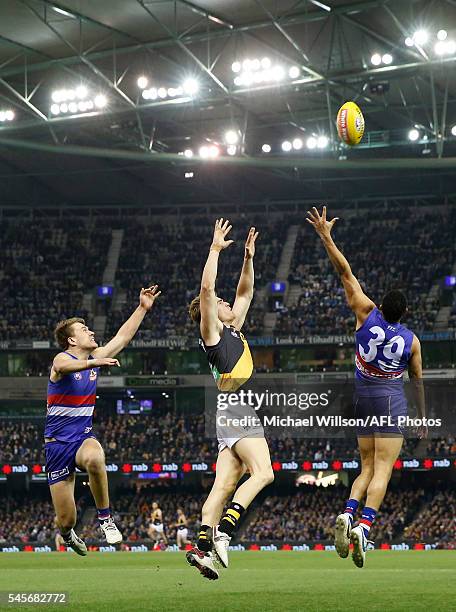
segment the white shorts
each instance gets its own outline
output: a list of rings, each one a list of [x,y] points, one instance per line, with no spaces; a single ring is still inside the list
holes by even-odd
[[[158,533],[163,533],[164,529],[164,527],[163,523],[157,524],[151,523],[150,528],[154,530]]]
[[[223,411],[223,415],[228,418],[240,418],[244,416],[248,416],[252,419],[252,423],[247,427],[235,425],[219,425],[217,421],[216,429],[218,444],[218,451],[219,453],[227,447],[231,449],[239,440],[247,437],[258,438],[264,438],[264,429],[259,419],[254,412],[243,409],[237,414],[234,410]],[[220,411],[218,411],[216,418],[220,415]]]
[[[187,540],[188,533],[188,529],[186,528],[182,529],[178,529],[177,532],[177,540],[181,540],[182,539]]]
[[[242,438],[219,438],[218,436],[218,451],[219,453],[226,448],[230,448],[230,449]]]

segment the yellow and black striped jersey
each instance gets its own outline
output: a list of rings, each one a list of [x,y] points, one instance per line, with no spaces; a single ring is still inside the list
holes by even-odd
[[[216,345],[210,346],[205,345],[204,341],[200,338],[200,344],[205,352],[213,375],[219,390],[224,391],[235,391],[248,381],[252,375],[253,371],[253,361],[249,346],[243,334],[231,326],[224,326],[219,342]]]

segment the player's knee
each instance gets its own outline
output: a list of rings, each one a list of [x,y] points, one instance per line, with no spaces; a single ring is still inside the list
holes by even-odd
[[[362,466],[361,471],[363,475],[372,479],[372,478],[374,474],[374,466],[373,462],[366,462],[362,464]]]
[[[216,489],[223,498],[228,498],[235,490],[237,485],[237,481],[235,480],[228,480],[216,486]]]
[[[105,463],[103,455],[97,453],[95,454],[91,454],[87,459],[85,465],[87,471],[93,473],[97,473],[102,472],[105,468]]]
[[[254,472],[255,477],[259,480],[263,487],[265,487],[274,482],[274,473],[271,466],[266,466],[268,467],[263,467],[258,470]]]

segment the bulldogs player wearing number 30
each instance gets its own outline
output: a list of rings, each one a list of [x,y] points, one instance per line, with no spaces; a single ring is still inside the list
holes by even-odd
[[[44,433],[45,439],[46,470],[56,517],[56,523],[65,544],[80,555],[87,555],[86,544],[75,534],[76,512],[74,493],[76,467],[88,472],[90,488],[96,504],[99,525],[108,543],[113,544],[122,542],[122,537],[111,516],[104,451],[92,432],[92,421],[96,395],[97,378],[101,367],[119,366],[118,360],[114,358],[133,338],[145,316],[160,293],[155,285],[141,290],[139,305],[115,336],[103,347],[99,347],[92,332],[81,318],[74,317],[59,322],[54,332],[56,340],[62,351],[53,359],[48,384],[46,424]]]
[[[405,294],[398,290],[392,290],[385,294],[379,307],[364,293],[347,260],[334,243],[331,232],[337,219],[327,220],[325,206],[321,215],[314,206],[307,220],[314,228],[322,241],[328,256],[343,284],[347,301],[356,318],[356,340],[354,415],[362,424],[357,433],[362,469],[352,486],[350,497],[346,502],[345,511],[337,517],[335,529],[335,547],[340,557],[348,557],[350,541],[353,546],[352,558],[356,566],[364,567],[368,541],[367,536],[385,495],[394,464],[402,447],[403,435],[398,418],[407,415],[407,404],[403,387],[403,373],[408,369],[410,379],[413,384],[419,416],[425,417],[424,391],[422,384],[422,366],[420,342],[416,336],[399,322],[408,310]],[[359,524],[354,527],[353,522],[359,503],[366,495],[366,501]],[[421,438],[427,434],[423,429],[419,434]]]

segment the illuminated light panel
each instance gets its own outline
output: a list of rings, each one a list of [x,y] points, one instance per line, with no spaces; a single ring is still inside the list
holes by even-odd
[[[13,121],[15,117],[15,114],[13,110],[9,109],[1,111],[0,112],[0,122],[2,122]]]

